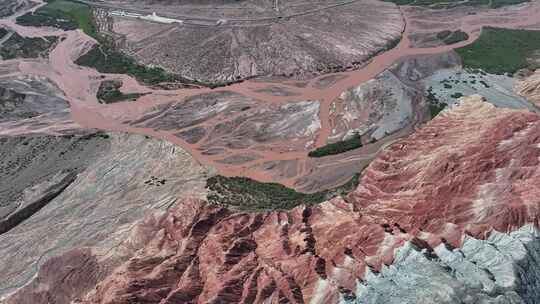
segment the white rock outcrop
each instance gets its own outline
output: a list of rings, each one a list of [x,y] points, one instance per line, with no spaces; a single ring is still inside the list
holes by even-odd
[[[353,300],[342,299],[342,303],[384,304],[397,303],[526,303],[540,303],[540,231],[532,225],[528,225],[508,234],[495,231],[484,241],[468,236],[464,236],[462,248],[450,248],[443,243],[432,250],[419,248],[409,242],[396,251],[395,261],[392,265],[383,267],[380,273],[376,274],[369,271],[365,276],[366,280],[357,284],[357,298]]]

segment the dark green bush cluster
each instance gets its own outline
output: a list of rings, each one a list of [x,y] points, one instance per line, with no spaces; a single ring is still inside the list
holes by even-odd
[[[103,45],[95,45],[90,51],[78,58],[75,62],[76,64],[94,68],[101,73],[127,74],[132,76],[143,83],[153,85],[162,82],[171,82],[177,80],[177,77],[171,74],[165,72],[162,68],[156,67],[146,67],[135,62],[135,60],[115,50],[106,43],[101,44]]]
[[[352,179],[345,184],[334,189],[309,194],[298,192],[293,189],[289,188],[277,183],[264,183],[243,177],[227,177],[219,175],[207,179],[207,188],[211,191],[207,198],[210,203],[223,205],[237,210],[250,211],[277,210],[286,210],[291,209],[299,205],[310,205],[317,204],[332,198],[338,195],[344,195],[355,189],[358,185],[359,179],[359,175],[355,175]]]
[[[124,74],[130,75],[142,83],[149,85],[157,85],[163,83],[177,83],[204,86],[212,88],[229,85],[231,83],[207,83],[190,80],[175,74],[170,73],[159,67],[150,67],[139,64],[132,58],[115,49],[113,43],[103,38],[97,40],[101,43],[95,46],[89,51],[74,62],[79,65],[94,68],[101,73]]]
[[[121,101],[130,100],[134,100],[145,94],[138,93],[134,93],[124,94],[119,90],[122,84],[120,81],[102,81],[98,90],[97,95],[98,102],[107,104]]]
[[[328,144],[324,146],[309,152],[308,155],[310,157],[321,157],[325,156],[338,154],[362,147],[361,135],[355,133],[351,138],[341,141],[334,143]]]
[[[439,114],[446,106],[446,104],[439,101],[435,94],[434,95],[432,87],[430,87],[427,92],[426,99],[427,100],[431,118],[433,118]]]

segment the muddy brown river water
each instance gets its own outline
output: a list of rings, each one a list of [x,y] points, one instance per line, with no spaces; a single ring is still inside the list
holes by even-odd
[[[267,171],[260,169],[260,165],[272,161],[296,161],[298,166],[297,174],[293,177],[279,179],[280,183],[291,187],[310,170],[307,151],[287,151],[288,143],[284,141],[272,143],[272,147],[255,151],[261,158],[239,164],[225,164],[216,161],[226,156],[241,153],[249,153],[251,149],[234,149],[218,156],[201,154],[200,144],[191,144],[174,135],[178,130],[159,131],[154,129],[134,127],[124,122],[135,120],[156,107],[173,101],[180,102],[187,97],[210,92],[231,91],[268,103],[281,104],[307,100],[320,102],[319,118],[321,125],[312,148],[325,145],[332,130],[330,115],[332,102],[343,92],[373,78],[401,59],[409,56],[444,53],[471,43],[478,38],[482,26],[496,26],[510,28],[523,28],[537,24],[540,19],[540,6],[537,1],[526,5],[495,10],[490,10],[474,15],[457,16],[449,26],[459,24],[459,28],[469,34],[469,40],[452,45],[429,48],[412,48],[408,36],[415,32],[428,30],[414,26],[410,19],[412,8],[403,7],[405,22],[402,39],[396,47],[376,56],[358,70],[323,75],[310,80],[305,87],[297,87],[289,81],[273,82],[257,81],[248,81],[217,89],[206,89],[156,90],[142,85],[127,75],[102,74],[92,69],[78,66],[73,62],[96,42],[79,30],[66,32],[48,28],[25,27],[15,24],[14,19],[25,12],[0,20],[0,25],[10,28],[23,36],[34,37],[53,35],[58,35],[64,38],[50,54],[49,60],[12,60],[19,64],[19,71],[15,71],[10,75],[21,75],[30,74],[48,77],[61,88],[70,104],[72,120],[82,127],[111,131],[132,132],[160,138],[174,143],[189,151],[199,162],[216,168],[220,174],[228,176],[246,176],[263,182],[276,181],[274,175]],[[152,93],[142,97],[135,102],[121,102],[107,105],[99,104],[95,96],[98,83],[105,79],[119,79],[123,81],[122,91]],[[347,155],[342,159],[336,158],[336,161],[368,161],[376,155],[379,150],[387,146],[398,138],[409,133],[412,129],[360,148],[354,157]],[[282,89],[292,93],[288,96],[274,96],[260,91],[270,87]],[[316,84],[323,78],[329,75],[339,76],[335,82],[328,87],[322,88]]]

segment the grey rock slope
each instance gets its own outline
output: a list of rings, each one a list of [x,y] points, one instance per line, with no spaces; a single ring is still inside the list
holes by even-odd
[[[59,97],[63,94],[52,82],[45,78],[37,76],[26,76],[22,77],[8,77],[0,79],[0,113],[2,114],[0,118],[0,123],[19,119],[32,118],[45,113],[55,113],[63,111],[67,111],[69,104],[63,99]]]
[[[12,76],[0,77],[0,135],[9,135],[34,133],[63,134],[82,133],[76,130],[81,127],[71,120],[70,115],[69,105],[62,91],[49,79],[45,77],[32,75],[25,75],[23,76]],[[13,68],[6,66],[6,73],[13,72]]]
[[[31,7],[35,5],[35,2],[33,2],[29,0],[0,0],[0,17],[6,17],[11,15],[21,10]]]
[[[372,132],[370,137],[378,140],[387,135],[402,129],[413,121],[414,102],[418,97],[414,89],[405,85],[393,74],[389,71],[385,71],[375,78],[360,85],[343,92],[340,96],[333,104],[336,109],[333,114],[336,118],[337,123],[332,132],[332,140],[341,140],[352,137],[356,133],[363,134]]]
[[[364,304],[389,303],[486,303],[540,303],[540,231],[531,224],[508,234],[494,231],[486,240],[479,240],[468,236],[464,239],[462,248],[454,249],[442,244],[433,249],[416,246],[409,242],[397,251],[395,262],[390,266],[384,266],[379,274],[368,272],[365,282],[357,284],[358,301],[342,299],[342,303],[360,303]]]
[[[60,193],[74,180],[76,175],[81,172],[100,157],[104,151],[110,149],[110,143],[109,136],[105,134],[89,134],[76,136],[36,136],[0,137],[0,185],[0,234],[7,231],[37,211]]]
[[[113,133],[88,136],[65,137],[42,136],[23,139],[17,138],[2,141],[2,156],[0,160],[2,171],[1,181],[13,181],[3,187],[4,191],[0,193],[0,200],[12,202],[17,190],[24,193],[14,202],[24,206],[48,194],[49,201],[32,215],[0,235],[0,272],[2,276],[0,283],[0,299],[16,289],[28,283],[43,263],[53,256],[60,255],[74,248],[92,246],[95,252],[105,255],[115,251],[115,247],[129,234],[135,222],[142,219],[146,214],[165,209],[179,199],[187,197],[202,198],[205,194],[205,180],[208,170],[194,161],[188,153],[172,144],[143,136]]]
[[[295,1],[305,7],[290,8],[293,12],[281,11],[286,16],[294,16],[275,20],[258,20],[266,12],[259,6],[255,9],[227,9],[221,18],[230,19],[235,10],[241,12],[237,19],[249,20],[236,27],[232,21],[222,26],[215,26],[215,22],[202,26],[181,26],[142,22],[136,19],[114,18],[112,29],[116,34],[124,37],[123,49],[142,63],[161,66],[171,71],[190,78],[211,82],[231,81],[254,76],[269,75],[293,75],[300,78],[308,78],[313,75],[357,66],[381,50],[391,46],[400,37],[404,24],[400,11],[394,4],[379,1],[361,0],[325,9],[315,9],[333,4],[326,2],[311,2]],[[184,9],[182,5],[169,5],[167,12]],[[241,6],[250,6],[254,1],[245,1]],[[201,15],[196,12],[183,12],[187,15]],[[272,2],[266,1],[258,1],[265,6]],[[206,10],[205,15],[219,10]],[[283,1],[282,5],[288,6],[289,1]],[[130,7],[139,5],[129,3]]]

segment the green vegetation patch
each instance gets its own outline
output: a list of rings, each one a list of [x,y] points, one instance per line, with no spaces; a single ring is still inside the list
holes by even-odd
[[[34,12],[28,13],[16,19],[17,24],[28,26],[47,26],[56,27],[65,30],[73,30],[79,28],[83,30],[88,36],[97,37],[97,32],[93,21],[91,9],[88,5],[80,2],[63,0],[49,0],[45,6],[39,8]]]
[[[30,58],[47,57],[49,52],[58,41],[58,37],[52,36],[30,38],[21,36],[14,32],[0,47],[0,58],[4,60],[19,58]]]
[[[520,69],[525,68],[538,68],[527,60],[533,58],[536,51],[540,50],[540,31],[519,30],[496,28],[487,27],[483,29],[481,35],[474,43],[456,50],[462,59],[464,68],[476,69],[480,69],[488,73],[497,74],[514,73]]]
[[[308,155],[310,157],[320,157],[339,154],[355,149],[362,147],[361,135],[355,133],[351,138],[341,141],[334,143],[328,144],[309,152]]]
[[[426,100],[427,100],[431,118],[433,118],[439,114],[442,110],[446,108],[446,104],[439,101],[439,100],[433,92],[433,88],[431,86],[427,91]]]
[[[467,33],[460,30],[453,31],[447,30],[437,33],[436,37],[447,45],[449,45],[468,40],[469,39],[469,35]]]
[[[302,193],[277,183],[264,183],[243,177],[227,177],[219,175],[212,177],[207,180],[207,187],[210,191],[207,197],[208,201],[215,204],[223,205],[236,210],[249,211],[288,210],[300,205],[314,205],[328,200],[339,195],[344,195],[355,189],[358,185],[359,179],[359,173],[345,184],[339,187],[333,189],[310,194]]]
[[[101,38],[98,40],[101,44],[95,46],[89,51],[74,62],[79,65],[93,68],[101,73],[124,74],[130,75],[142,83],[149,85],[162,85],[163,83],[189,85],[204,86],[212,88],[216,87],[229,85],[231,83],[205,83],[191,80],[176,74],[169,73],[159,67],[151,67],[139,64],[132,58],[115,49],[111,42]],[[163,86],[164,90],[168,87]]]
[[[122,85],[121,81],[110,80],[106,80],[101,82],[100,86],[97,93],[97,98],[100,103],[104,103],[106,104],[128,100],[133,101],[146,94],[138,93],[134,93],[124,94],[119,90]]]
[[[135,62],[135,60],[114,49],[106,44],[101,45],[96,45],[88,52],[77,59],[75,63],[79,65],[94,68],[101,73],[127,74],[132,76],[143,83],[153,85],[163,82],[172,82],[178,80],[179,77],[165,72],[162,68],[156,67],[146,67]]]

